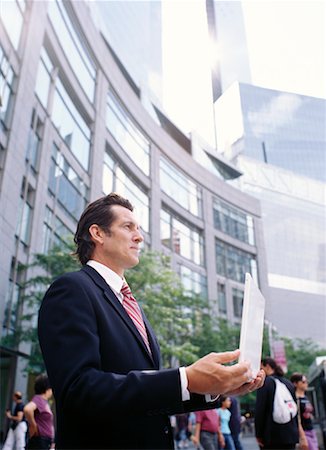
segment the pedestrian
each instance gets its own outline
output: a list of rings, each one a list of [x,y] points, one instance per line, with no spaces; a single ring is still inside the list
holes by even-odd
[[[13,393],[13,400],[15,403],[15,407],[13,412],[9,409],[7,409],[6,414],[7,418],[11,421],[7,436],[2,449],[5,450],[21,450],[25,449],[27,425],[24,416],[24,404],[22,400],[22,394],[19,390]]]
[[[43,374],[35,378],[34,390],[35,394],[30,402],[24,407],[24,412],[29,425],[29,440],[27,445],[27,449],[47,449],[54,448],[54,432],[53,415],[48,401],[52,396],[52,390],[47,376]]]
[[[306,443],[303,438],[300,444],[308,445],[309,450],[318,450],[318,442],[316,432],[313,425],[313,416],[314,410],[312,405],[309,400],[305,394],[308,387],[308,382],[306,376],[300,373],[296,372],[292,374],[290,379],[295,387],[295,392],[299,407],[300,415],[300,422],[303,429],[306,440]]]
[[[265,383],[261,390],[257,391],[255,414],[255,426],[256,438],[259,446],[264,449],[294,449],[299,440],[299,434],[297,416],[291,418],[289,422],[280,424],[275,422],[273,418],[273,412],[274,398],[276,390],[276,384],[275,379],[279,381],[285,385],[296,404],[295,390],[293,384],[284,377],[284,373],[281,367],[277,365],[274,359],[270,357],[267,357],[262,360],[261,366],[266,374],[266,378]]]
[[[216,409],[211,410],[207,410],[199,411],[195,413],[196,417],[196,424],[195,431],[194,435],[192,439],[194,444],[196,448],[200,446],[205,450],[218,450],[218,441],[222,447],[224,444],[224,439],[222,433],[221,433],[219,416]]]
[[[189,434],[189,418],[188,414],[177,414],[176,416],[177,430],[177,448],[179,449],[184,448],[188,448],[189,444],[188,438]]]
[[[75,240],[77,247],[76,253],[83,267],[77,272],[65,274],[54,281],[45,295],[40,309],[38,327],[40,344],[56,402],[57,429],[56,442],[59,449],[173,449],[174,445],[169,415],[216,407],[214,396],[226,392],[246,393],[262,386],[265,376],[262,370],[253,381],[247,383],[250,372],[248,363],[223,365],[239,358],[239,351],[209,354],[187,367],[164,369],[160,367],[160,352],[156,336],[141,308],[131,292],[124,275],[125,271],[138,264],[140,248],[143,238],[130,201],[116,194],[112,193],[91,203],[83,213],[77,225]]]
[[[231,404],[229,410],[231,414],[229,425],[231,433],[231,434],[234,444],[236,450],[243,450],[243,447],[240,439],[241,427],[241,417],[240,412],[239,403],[236,397],[230,396]]]
[[[220,418],[220,426],[224,439],[224,444],[223,448],[229,450],[235,450],[234,442],[232,438],[230,427],[230,423],[231,413],[229,409],[231,405],[231,400],[229,396],[222,395],[220,398],[220,408],[216,409]]]

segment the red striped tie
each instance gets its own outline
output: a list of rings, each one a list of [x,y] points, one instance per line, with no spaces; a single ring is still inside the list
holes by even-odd
[[[150,354],[151,354],[151,351],[148,338],[147,333],[141,313],[140,308],[135,298],[134,298],[128,285],[125,281],[122,286],[121,291],[123,298],[123,305],[128,314],[134,323],[142,338]]]

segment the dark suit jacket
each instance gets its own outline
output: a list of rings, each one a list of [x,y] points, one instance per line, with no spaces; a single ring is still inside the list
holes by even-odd
[[[299,440],[297,416],[289,422],[285,424],[279,424],[274,422],[272,417],[273,411],[273,405],[276,386],[273,377],[277,378],[287,386],[291,393],[295,403],[296,403],[295,390],[293,384],[285,378],[274,375],[266,377],[264,386],[257,391],[255,414],[255,423],[256,437],[262,438],[265,446],[295,445]]]
[[[39,339],[48,375],[53,388],[57,413],[57,449],[173,449],[173,439],[168,415],[200,409],[206,409],[216,405],[206,403],[203,396],[192,395],[190,401],[182,402],[179,369],[158,370],[160,366],[160,350],[154,333],[145,316],[144,318],[152,351],[152,357],[148,352],[144,343],[132,321],[115,295],[101,276],[92,267],[84,266],[80,271],[67,274],[57,279],[51,286],[45,296],[39,312]]]

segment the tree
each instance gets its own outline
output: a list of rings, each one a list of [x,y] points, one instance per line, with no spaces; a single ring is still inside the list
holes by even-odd
[[[45,371],[44,363],[39,345],[37,333],[37,316],[40,305],[46,291],[55,278],[67,272],[76,270],[81,267],[76,258],[72,255],[74,248],[72,241],[68,241],[62,245],[53,247],[48,254],[35,254],[33,263],[25,266],[21,265],[19,270],[27,270],[29,273],[34,272],[38,274],[31,277],[22,286],[23,291],[22,300],[24,311],[17,325],[14,333],[3,338],[2,343],[8,347],[16,348],[22,343],[30,344],[31,349],[26,371],[33,373],[39,373]]]
[[[172,366],[179,362],[186,365],[197,358],[197,347],[191,343],[192,325],[191,317],[195,302],[199,306],[199,300],[186,294],[177,275],[171,270],[169,258],[159,253],[146,252],[142,255],[140,264],[135,268],[127,272],[126,276],[135,296],[143,306],[145,312],[157,335],[161,347],[163,363],[166,368]],[[2,344],[16,348],[24,342],[31,344],[31,352],[27,367],[28,372],[38,373],[45,370],[37,335],[37,316],[40,305],[46,291],[55,278],[67,272],[77,270],[81,267],[76,258],[72,256],[75,247],[72,242],[67,242],[64,246],[52,248],[48,254],[36,254],[33,263],[20,269],[38,274],[28,279],[23,288],[25,293],[22,299],[24,306],[24,312],[14,334],[2,339]]]
[[[161,349],[163,364],[166,368],[173,366],[177,363],[184,364],[188,364],[194,361],[198,356],[198,347],[192,343],[193,325],[193,317],[195,312],[203,307],[204,303],[201,299],[193,295],[189,295],[184,289],[178,276],[171,269],[170,258],[161,253],[149,251],[142,255],[140,264],[126,273],[126,277],[134,295],[142,306],[157,336]]]

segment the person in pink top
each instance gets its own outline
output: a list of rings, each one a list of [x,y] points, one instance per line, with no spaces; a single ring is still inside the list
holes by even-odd
[[[30,450],[33,449],[47,449],[54,448],[54,434],[53,415],[48,401],[52,396],[52,389],[50,385],[48,377],[45,375],[40,375],[36,378],[34,388],[35,394],[31,401],[24,407],[24,413],[29,425],[29,434],[30,438],[26,448]]]
[[[218,441],[223,448],[224,444],[223,436],[220,430],[220,426],[219,417],[215,408],[211,410],[205,410],[196,412],[196,426],[194,435],[192,439],[195,446],[199,448],[199,442],[204,450],[218,450]]]

